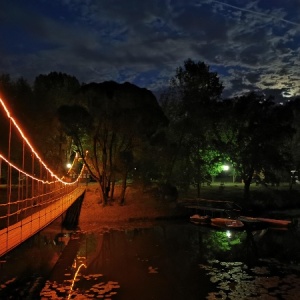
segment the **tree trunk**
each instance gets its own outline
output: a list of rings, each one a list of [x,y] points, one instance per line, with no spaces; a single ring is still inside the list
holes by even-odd
[[[247,204],[248,204],[249,199],[250,187],[251,180],[247,179],[248,180],[244,180],[244,199]]]
[[[109,199],[110,190],[111,184],[110,180],[107,180],[105,185],[105,189],[106,199]]]
[[[198,180],[197,185],[197,197],[200,198],[201,192],[201,182],[200,184]]]
[[[124,205],[125,203],[125,193],[127,185],[127,171],[124,175],[122,182],[121,192],[120,205]]]
[[[107,203],[107,199],[105,187],[103,184],[103,182],[99,181],[100,193],[103,207],[104,205],[105,207]]]
[[[249,202],[250,200],[250,187],[252,180],[253,176],[253,172],[252,175],[250,175],[244,179],[244,200],[247,206],[251,204]]]
[[[244,177],[243,175],[244,187],[244,200],[247,206],[248,204],[249,206],[250,196],[250,185],[252,181],[254,172],[254,169],[250,169],[250,171],[246,173],[247,172],[243,173],[246,175]]]
[[[114,197],[115,184],[115,180],[112,180],[111,186],[110,197],[112,201]]]
[[[201,167],[199,161],[197,163],[197,197],[200,198],[201,180],[200,171]],[[199,146],[198,148],[198,153],[199,151]]]

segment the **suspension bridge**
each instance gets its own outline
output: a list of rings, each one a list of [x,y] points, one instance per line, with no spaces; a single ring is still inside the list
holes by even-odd
[[[84,194],[86,186],[80,179],[87,176],[84,166],[79,168],[78,174],[72,172],[72,176],[64,177],[60,177],[53,172],[40,157],[38,153],[32,145],[19,124],[12,116],[10,110],[5,102],[0,97],[0,257],[4,255],[47,226],[65,212],[78,198]],[[79,160],[77,156],[70,167],[68,173],[74,169],[76,163],[78,168]]]

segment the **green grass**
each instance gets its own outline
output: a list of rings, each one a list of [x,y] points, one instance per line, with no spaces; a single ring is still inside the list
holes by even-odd
[[[244,195],[244,185],[241,183],[226,183],[221,186],[219,182],[209,185],[201,186],[200,198],[214,200],[232,201],[242,206],[242,207],[249,206],[260,209],[287,209],[300,208],[300,184],[294,184],[291,191],[288,183],[282,183],[279,187],[258,185],[252,184],[250,187],[249,201],[245,204]],[[188,193],[184,194],[179,193],[179,198],[197,198],[197,190],[191,189]]]

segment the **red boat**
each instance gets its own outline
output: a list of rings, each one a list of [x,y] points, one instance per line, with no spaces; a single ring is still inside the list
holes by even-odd
[[[211,220],[211,224],[215,226],[229,228],[240,228],[244,227],[244,226],[243,222],[237,219],[221,218],[212,218]]]
[[[195,224],[209,224],[211,219],[210,216],[206,215],[203,216],[198,214],[193,214],[195,215],[190,216],[190,221]]]
[[[263,218],[257,217],[259,218],[255,218],[259,221],[269,224],[270,226],[281,227],[288,227],[292,225],[292,222],[288,220],[271,219],[269,218]]]

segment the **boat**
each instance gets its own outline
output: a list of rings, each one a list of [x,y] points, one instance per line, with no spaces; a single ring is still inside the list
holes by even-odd
[[[242,210],[240,206],[236,205],[234,202],[226,201],[214,200],[196,199],[198,205],[187,206],[185,207],[192,209],[196,209],[199,213],[191,215],[190,220],[192,223],[199,224],[209,224],[215,226],[226,228],[241,228],[244,230],[259,230],[272,227],[275,228],[289,228],[293,223],[288,220],[281,220],[266,218],[245,216],[241,215]]]
[[[259,217],[256,219],[267,224],[271,226],[280,227],[288,227],[292,225],[292,221],[286,220],[273,219],[267,218],[261,218]]]
[[[242,222],[243,222],[245,229],[252,230],[260,230],[264,229],[268,227],[268,224],[260,220],[258,220],[258,218],[246,216],[238,216],[240,217],[236,218]]]
[[[250,229],[260,229],[270,227],[283,228],[287,228],[291,226],[292,224],[292,222],[288,220],[284,220],[265,218],[259,217],[239,216],[238,219],[244,223],[246,227],[248,227]]]
[[[229,228],[242,228],[244,227],[244,223],[238,219],[222,218],[211,218],[211,224],[214,226]]]
[[[210,218],[211,220],[210,216],[206,215],[195,214],[191,216],[190,217],[190,221],[195,224],[209,224],[210,222]]]
[[[195,209],[201,213],[194,214],[190,216],[190,221],[195,224],[204,225],[209,225],[226,228],[240,228],[244,225],[241,221],[236,218],[240,213],[240,207],[232,202],[226,201],[198,199],[197,202],[197,206],[187,206],[188,208]]]

